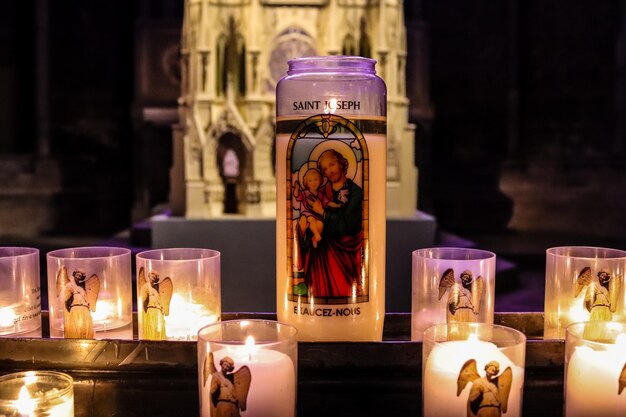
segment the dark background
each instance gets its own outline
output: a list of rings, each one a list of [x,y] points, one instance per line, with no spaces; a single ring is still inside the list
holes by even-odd
[[[410,121],[416,124],[416,160],[420,171],[418,208],[436,216],[440,231],[437,244],[459,243],[492,250],[515,263],[518,269],[543,269],[546,247],[569,244],[610,246],[626,249],[626,125],[626,3],[618,0],[421,0],[405,1],[408,42],[407,86],[412,103]],[[28,244],[46,249],[103,240],[129,228],[156,212],[166,209],[171,161],[171,109],[175,111],[178,88],[159,66],[158,54],[169,43],[176,42],[182,22],[183,0],[69,1],[59,2],[6,0],[0,8],[0,244]],[[410,81],[417,78],[427,80],[426,89]],[[145,110],[164,110],[157,117]],[[416,55],[418,47],[426,54]]]

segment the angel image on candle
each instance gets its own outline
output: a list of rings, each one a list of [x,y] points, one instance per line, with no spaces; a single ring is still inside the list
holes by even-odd
[[[457,381],[457,397],[460,395],[468,383],[472,383],[468,398],[467,409],[467,417],[500,417],[507,412],[507,408],[508,400],[513,378],[512,370],[509,366],[502,374],[498,375],[500,366],[497,361],[491,361],[485,365],[485,376],[481,377],[477,370],[476,360],[470,359],[464,364],[459,373]]]
[[[222,370],[218,371],[214,363],[214,358],[212,352],[209,352],[205,359],[203,373],[203,386],[205,386],[210,376],[211,378],[210,390],[211,406],[210,417],[240,417],[240,411],[246,411],[247,405],[247,398],[251,382],[251,372],[248,366],[242,366],[234,373],[235,363],[230,357],[226,356],[221,359],[219,363]]]
[[[137,279],[140,304],[140,312],[142,315],[142,338],[152,340],[162,340],[166,339],[166,330],[164,317],[169,315],[169,309],[173,291],[173,284],[171,279],[167,277],[161,279],[157,273],[152,270],[148,275],[148,279],[146,279],[144,267],[141,267]]]
[[[581,292],[586,288],[584,300],[584,307],[591,313],[590,317],[590,321],[612,321],[612,314],[616,311],[619,288],[619,281],[611,276],[607,270],[600,270],[597,274],[598,279],[596,283],[593,280],[590,267],[585,267],[580,272],[576,281],[575,297],[578,297]]]
[[[457,282],[454,277],[454,270],[449,267],[443,274],[440,280],[439,289],[438,300],[442,299],[446,292],[450,292],[447,303],[447,323],[464,322],[476,322],[480,309],[480,305],[483,289],[483,280],[482,275],[473,280],[473,273],[467,269],[460,274],[460,282]]]
[[[585,294],[583,304],[585,309],[590,312],[589,324],[585,327],[583,335],[586,338],[592,340],[599,340],[603,339],[604,335],[602,327],[594,326],[592,322],[601,321],[611,321],[613,314],[616,310],[619,290],[619,282],[605,270],[600,270],[597,274],[597,283],[593,280],[590,267],[584,267],[578,275],[576,282],[575,297],[578,297],[585,289]]]
[[[81,270],[73,270],[71,278],[68,275],[66,267],[62,266],[58,272],[56,280],[57,297],[62,297],[64,305],[64,336],[67,338],[75,338],[90,339],[94,337],[93,319],[90,312],[96,312],[96,304],[100,287],[100,279],[96,274],[92,274],[88,279],[86,273]]]

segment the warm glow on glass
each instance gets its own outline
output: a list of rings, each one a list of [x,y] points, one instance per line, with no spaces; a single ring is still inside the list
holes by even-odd
[[[20,415],[24,415],[29,416],[33,414],[36,407],[36,401],[31,397],[26,385],[21,388],[18,397],[17,402],[17,409]]]
[[[165,319],[167,326],[167,337],[173,339],[189,340],[195,338],[199,327],[217,322],[218,320],[218,314],[207,309],[204,305],[194,303],[190,300],[180,294],[174,293],[170,303],[170,314]]]
[[[619,334],[616,339],[615,344],[618,349],[624,351],[626,350],[626,335],[622,334]],[[610,323],[613,324],[618,324],[616,323]]]
[[[34,384],[37,380],[37,376],[36,376],[34,371],[28,371],[24,374],[26,375],[24,379],[25,385],[29,385]]]
[[[581,322],[589,320],[589,313],[584,309],[583,305],[583,301],[575,298],[575,302],[570,306],[569,313],[569,322],[572,323],[577,322]]]
[[[205,316],[215,314],[205,308],[203,305],[194,303],[186,300],[179,294],[173,294],[171,301],[170,312],[170,316],[165,319],[170,323],[175,322],[179,317],[182,318],[187,319],[191,316]]]
[[[10,327],[14,326],[14,321],[16,317],[16,316],[13,309],[9,307],[4,308],[0,309],[0,328]]]
[[[331,98],[327,103],[325,106],[324,111],[327,114],[333,114],[336,112],[337,108],[337,104],[338,100],[335,98]]]
[[[94,321],[99,324],[106,324],[112,321],[116,318],[118,314],[116,310],[118,310],[115,306],[113,302],[102,300],[104,301],[98,301],[96,305],[96,311],[92,313],[92,317]]]

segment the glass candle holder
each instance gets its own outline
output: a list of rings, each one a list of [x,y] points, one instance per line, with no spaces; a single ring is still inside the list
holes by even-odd
[[[95,339],[132,339],[132,287],[130,250],[125,248],[107,247],[80,247],[57,250],[47,253],[47,263],[50,333],[51,337]]]
[[[610,417],[626,416],[626,336],[626,323],[595,321],[570,324],[566,329],[565,362],[565,417],[597,416]]]
[[[0,278],[2,282],[0,290],[0,337],[41,337],[41,301],[39,255],[39,251],[33,248],[17,247],[0,247]]]
[[[551,248],[546,251],[545,304],[544,339],[565,339],[565,328],[571,323],[587,321],[622,321],[626,319],[624,301],[624,276],[626,272],[626,251],[606,248],[569,246]]]
[[[196,340],[198,330],[204,326],[220,321],[221,310],[220,252],[211,249],[174,248],[152,250],[139,253],[136,258],[137,278],[137,300],[139,324],[139,335],[140,339],[161,340]]]
[[[420,341],[425,329],[436,323],[458,323],[479,322],[492,324],[494,315],[495,271],[496,255],[489,251],[467,248],[426,248],[412,252],[412,296],[411,339]]]
[[[0,416],[35,416],[58,417],[74,417],[74,403],[73,380],[69,375],[60,372],[44,371],[27,371],[0,376]]]
[[[464,328],[463,333],[467,335],[466,340],[454,340],[450,333],[450,324],[437,324],[428,328],[423,335],[423,362],[422,377],[424,417],[470,416],[469,409],[477,416],[480,409],[493,408],[494,413],[484,415],[505,415],[509,417],[517,417],[522,415],[522,398],[524,381],[525,347],[526,338],[524,334],[508,327],[479,323],[462,323],[454,325]]]
[[[198,364],[201,417],[216,417],[228,415],[238,415],[245,410],[245,415],[257,417],[294,417],[296,410],[297,365],[297,346],[296,329],[292,326],[273,321],[259,320],[234,320],[214,324],[201,329],[198,334]]]

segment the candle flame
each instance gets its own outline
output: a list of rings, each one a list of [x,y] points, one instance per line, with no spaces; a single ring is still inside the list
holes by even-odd
[[[29,416],[33,414],[36,406],[36,401],[31,397],[26,385],[20,390],[16,404],[18,412],[24,415]]]
[[[255,341],[253,337],[252,336],[248,336],[245,341],[245,345],[244,350],[247,354],[248,356],[248,360],[251,361],[252,359],[252,354],[255,349]]]
[[[472,343],[475,343],[479,341],[478,336],[476,334],[472,333],[470,333],[467,340]]]
[[[248,336],[246,339],[245,344],[246,348],[249,349],[253,349],[255,345],[255,342],[253,337],[252,336]]]

